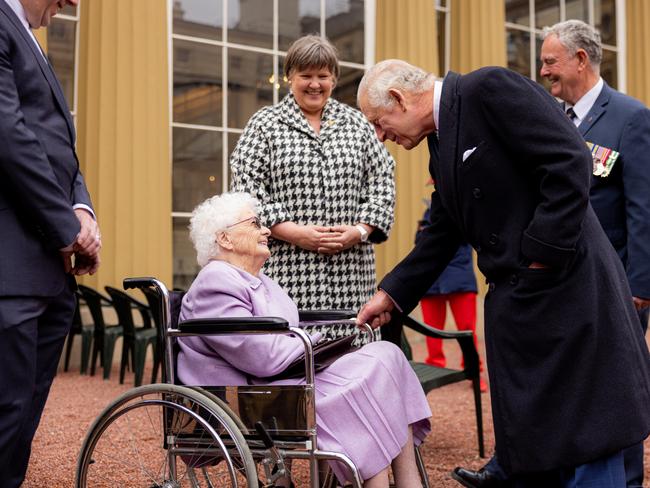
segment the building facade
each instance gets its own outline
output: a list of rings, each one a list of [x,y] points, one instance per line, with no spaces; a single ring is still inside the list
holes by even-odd
[[[260,107],[278,102],[289,90],[282,74],[283,57],[292,41],[311,32],[327,36],[340,51],[342,74],[333,97],[354,106],[357,86],[365,68],[384,58],[403,58],[442,77],[448,69],[463,73],[487,65],[507,66],[537,80],[542,27],[576,17],[600,28],[604,44],[603,76],[609,84],[650,104],[650,52],[643,48],[650,40],[650,3],[643,0],[290,0],[83,0],[78,7],[67,7],[45,32],[36,31],[62,83],[78,128],[78,152],[102,229],[104,247],[100,273],[82,279],[91,286],[120,285],[123,276],[152,275],[173,286],[187,287],[198,270],[187,230],[191,210],[199,201],[228,189],[228,159],[249,117]],[[377,276],[382,276],[411,249],[416,222],[425,208],[428,154],[424,146],[408,152],[391,143],[387,144],[396,161],[397,199],[396,222],[390,240],[377,248]]]

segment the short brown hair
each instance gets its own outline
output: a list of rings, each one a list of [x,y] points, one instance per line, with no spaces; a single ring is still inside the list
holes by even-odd
[[[290,47],[287,53],[284,64],[284,75],[288,78],[293,71],[297,70],[299,71],[312,68],[328,68],[336,81],[340,73],[337,50],[326,38],[315,35],[307,35],[296,40]]]

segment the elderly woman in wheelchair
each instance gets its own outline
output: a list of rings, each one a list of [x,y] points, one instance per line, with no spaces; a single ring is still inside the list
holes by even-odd
[[[413,446],[420,444],[430,429],[429,418],[431,414],[426,398],[418,381],[402,352],[393,344],[381,341],[370,343],[339,358],[316,375],[315,384],[317,436],[319,449],[342,452],[357,466],[366,487],[389,487],[388,469],[392,465],[396,487],[422,487],[416,466]],[[290,325],[298,325],[298,312],[290,297],[261,270],[270,253],[268,248],[269,230],[261,224],[256,214],[257,200],[245,193],[228,193],[207,199],[194,210],[190,226],[190,235],[197,252],[197,259],[202,268],[182,302],[180,320],[220,317],[276,316],[286,319]],[[178,378],[185,384],[213,384],[244,385],[261,382],[280,373],[304,352],[302,341],[298,337],[287,335],[222,335],[180,338],[177,365]],[[348,476],[339,463],[331,463],[336,476],[342,484]],[[269,382],[273,384],[300,383],[301,379],[285,379]],[[312,342],[318,342],[320,334],[311,335]]]

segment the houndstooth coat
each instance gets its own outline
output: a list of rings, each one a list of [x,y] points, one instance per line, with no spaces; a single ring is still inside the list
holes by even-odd
[[[302,113],[293,96],[289,94],[279,104],[261,109],[250,119],[231,157],[231,186],[234,191],[247,191],[261,202],[260,216],[267,227],[283,222],[328,226],[365,223],[375,228],[367,241],[335,255],[325,255],[303,249],[280,240],[270,240],[271,255],[264,268],[265,273],[277,281],[296,303],[299,309],[357,309],[371,297],[376,288],[374,252],[371,242],[377,243],[385,241],[392,225],[395,198],[394,177],[394,161],[376,137],[371,126],[360,112],[333,99],[329,99],[323,111],[320,134],[316,134]]]

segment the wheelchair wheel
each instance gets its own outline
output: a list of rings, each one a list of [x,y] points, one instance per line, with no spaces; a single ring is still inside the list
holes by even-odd
[[[149,488],[219,487],[258,488],[256,467],[247,444],[235,421],[218,405],[207,396],[187,387],[163,384],[141,386],[128,391],[105,409],[92,425],[83,442],[77,465],[76,488],[127,486]]]

